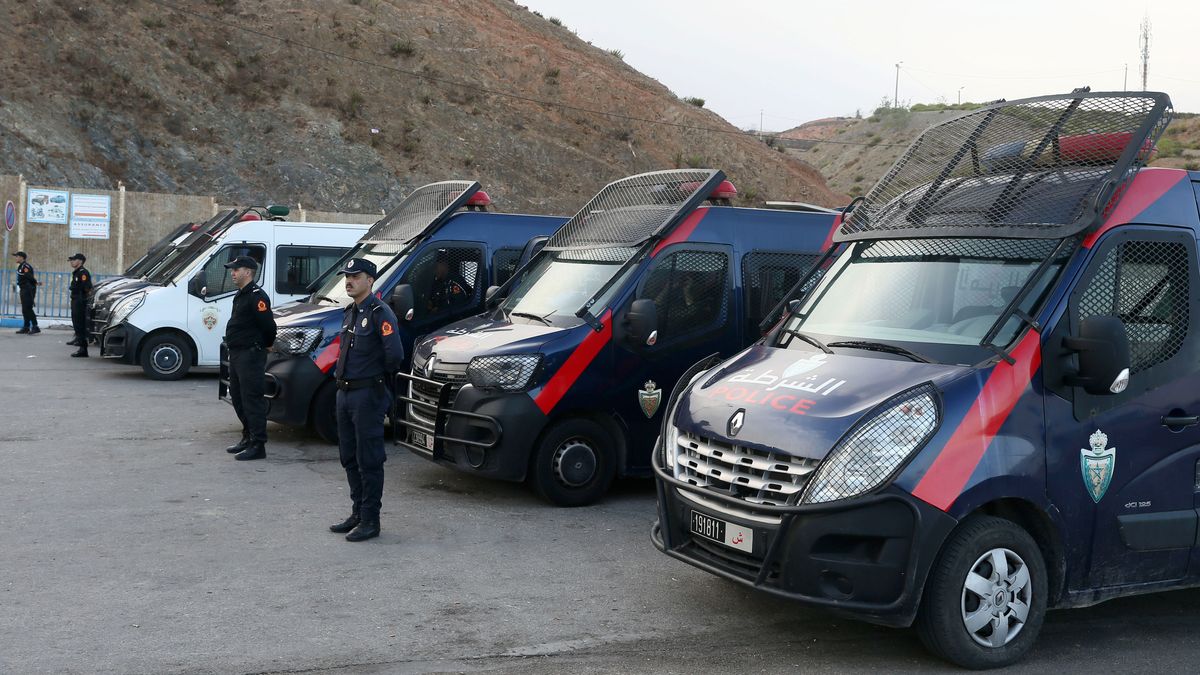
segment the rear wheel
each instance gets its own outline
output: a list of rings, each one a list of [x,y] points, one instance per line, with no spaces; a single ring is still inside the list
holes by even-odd
[[[337,416],[336,409],[336,396],[337,390],[332,381],[324,384],[315,395],[310,416],[315,433],[324,441],[334,444],[338,442]]]
[[[589,419],[575,418],[556,423],[546,431],[537,447],[530,473],[530,482],[538,494],[556,506],[584,506],[599,500],[608,491],[616,472],[616,457],[613,440],[601,425]]]
[[[1047,599],[1047,573],[1040,549],[1028,533],[1011,521],[988,516],[979,516],[966,521],[950,537],[930,572],[917,623],[918,632],[923,642],[932,652],[960,666],[973,669],[997,668],[1009,665],[1021,659],[1033,645],[1044,621]]]
[[[145,374],[150,378],[156,380],[179,380],[188,373],[194,357],[190,345],[182,338],[173,334],[166,333],[150,336],[142,347],[140,361]]]

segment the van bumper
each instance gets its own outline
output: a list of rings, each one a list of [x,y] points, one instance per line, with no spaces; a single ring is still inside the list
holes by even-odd
[[[121,323],[104,331],[99,340],[100,346],[100,353],[102,357],[129,364],[137,364],[137,355],[140,344],[146,336],[145,332],[127,323]]]
[[[708,572],[779,597],[829,608],[840,614],[880,625],[907,627],[915,620],[927,574],[940,548],[957,521],[945,513],[895,488],[838,503],[778,507],[752,504],[676,480],[662,469],[658,451],[653,458],[658,495],[658,519],[652,527],[651,540],[660,551]],[[752,551],[743,551],[691,533],[692,512],[726,522],[726,529],[734,527],[752,532]]]
[[[448,467],[494,479],[519,482],[525,479],[533,445],[547,423],[547,418],[527,393],[502,393],[483,391],[468,384],[455,391],[451,385],[400,372],[394,419],[397,424],[396,443],[425,458]]]
[[[289,355],[273,353],[268,356],[265,378],[265,396],[268,400],[268,411],[267,418],[271,421],[286,425],[299,427],[307,424],[314,396],[320,387],[326,382],[331,381],[331,376],[321,371],[309,355]]]

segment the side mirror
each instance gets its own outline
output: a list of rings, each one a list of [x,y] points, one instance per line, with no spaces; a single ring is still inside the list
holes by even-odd
[[[189,280],[187,288],[189,294],[203,299],[207,293],[207,288],[204,283],[204,278],[202,274],[197,274]]]
[[[647,346],[653,346],[657,340],[657,309],[654,300],[647,298],[642,298],[634,301],[626,316],[629,338],[636,344],[643,344]]]
[[[389,303],[399,320],[410,321],[414,318],[414,310],[415,302],[413,288],[408,283],[395,286],[391,294]]]
[[[1128,386],[1130,362],[1130,345],[1125,325],[1114,316],[1092,316],[1082,320],[1079,337],[1067,337],[1062,340],[1065,347],[1078,354],[1079,368],[1077,373],[1065,375],[1064,380],[1068,385],[1082,388],[1088,393],[1094,395],[1105,395],[1121,393]]]
[[[485,305],[490,306],[495,295],[499,291],[500,287],[494,285],[487,288],[485,294]]]

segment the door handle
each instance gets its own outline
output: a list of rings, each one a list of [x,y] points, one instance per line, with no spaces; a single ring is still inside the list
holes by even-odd
[[[1161,425],[1168,427],[1174,427],[1181,428],[1200,424],[1200,416],[1192,415],[1193,416],[1181,415],[1169,415],[1161,418]]]

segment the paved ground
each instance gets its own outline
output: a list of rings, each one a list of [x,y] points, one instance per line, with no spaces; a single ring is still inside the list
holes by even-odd
[[[174,383],[150,382],[134,367],[68,358],[67,332],[53,329],[35,337],[0,334],[2,430],[0,441],[0,672],[330,672],[712,673],[725,672],[952,672],[924,652],[912,632],[866,626],[746,591],[660,555],[647,540],[655,501],[649,481],[628,481],[598,507],[573,510],[550,509],[520,486],[481,481],[446,470],[398,450],[389,459],[381,540],[352,545],[324,529],[347,513],[349,504],[335,450],[305,433],[272,426],[268,461],[245,464],[232,461],[222,448],[238,436],[232,408],[216,399],[216,377],[202,374]],[[1014,672],[1193,672],[1200,650],[1199,592],[1178,592],[1051,614],[1036,651]]]

